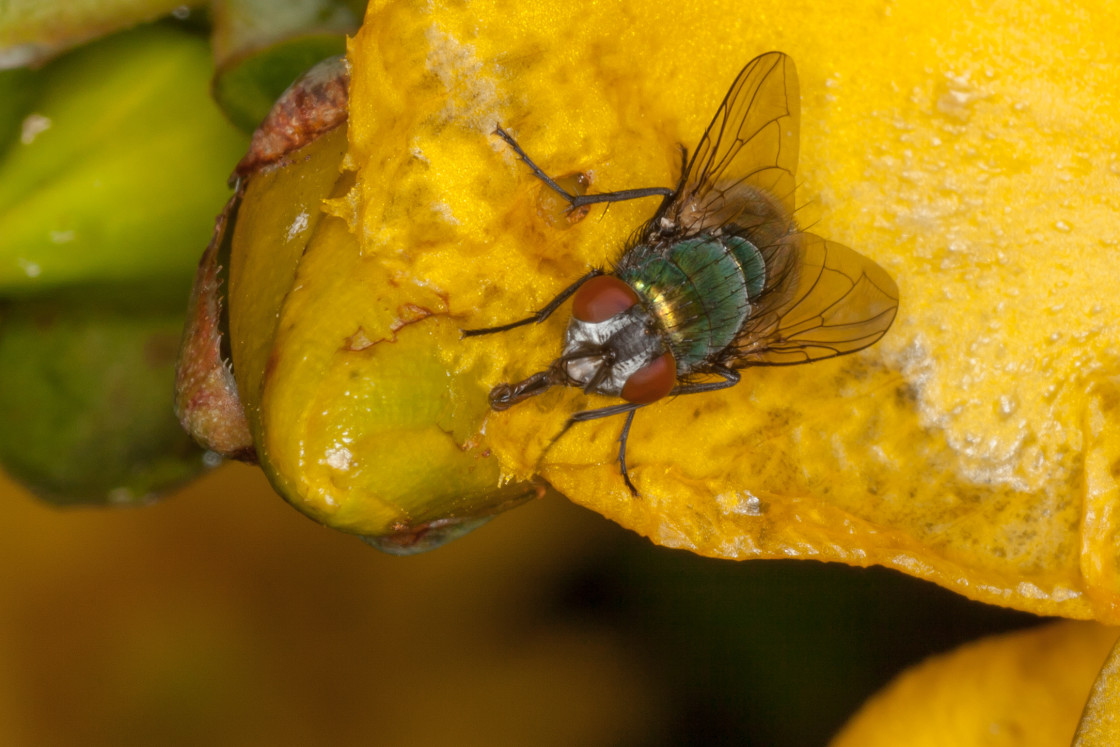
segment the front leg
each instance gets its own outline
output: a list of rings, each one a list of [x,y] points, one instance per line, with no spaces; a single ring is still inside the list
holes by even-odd
[[[602,269],[593,269],[559,294],[543,308],[527,318],[514,322],[493,327],[467,330],[461,330],[461,337],[467,337],[503,332],[524,325],[543,322],[587,281],[592,278],[603,274]]]

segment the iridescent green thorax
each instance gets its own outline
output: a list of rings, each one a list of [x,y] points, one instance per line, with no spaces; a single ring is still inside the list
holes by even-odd
[[[752,243],[736,235],[726,234],[721,236],[699,235],[664,248],[641,244],[634,247],[622,259],[615,274],[636,291],[646,307],[662,326],[669,346],[676,359],[678,374],[685,375],[732,343],[750,315],[752,301],[765,286],[766,268],[762,254]]]

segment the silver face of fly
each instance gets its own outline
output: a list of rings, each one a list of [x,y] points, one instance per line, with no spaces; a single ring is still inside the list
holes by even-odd
[[[568,327],[565,346],[561,357],[569,383],[588,392],[612,396],[620,396],[629,379],[663,352],[663,342],[650,315],[641,306],[636,305],[601,322],[588,322],[573,316]]]
[[[573,196],[533,163],[512,137],[499,127],[496,131],[539,178],[578,212],[590,205],[659,196],[661,204],[608,274],[596,268],[575,282],[534,315],[507,325],[464,331],[464,336],[496,333],[545,320],[571,297],[572,315],[561,355],[548,368],[515,384],[500,384],[490,392],[490,405],[499,411],[557,385],[575,385],[590,393],[621,397],[623,403],[575,413],[553,442],[577,422],[626,413],[618,457],[625,484],[636,495],[625,459],[626,440],[635,411],[667,396],[710,392],[736,385],[743,367],[793,365],[856,352],[880,340],[892,323],[898,307],[898,286],[880,266],[846,247],[799,230],[793,218],[795,173],[798,159],[799,91],[793,60],[780,52],[771,52],[755,58],[740,72],[689,160],[682,147],[682,175],[676,188],[652,188]]]

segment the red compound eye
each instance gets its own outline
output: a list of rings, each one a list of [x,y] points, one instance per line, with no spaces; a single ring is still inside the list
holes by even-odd
[[[608,275],[601,275],[592,278],[580,286],[573,299],[572,313],[575,318],[586,323],[600,323],[626,310],[638,303],[638,297],[628,284],[616,277]]]
[[[647,404],[663,398],[672,390],[677,381],[675,359],[671,353],[667,352],[660,356],[636,371],[626,381],[622,389],[621,395],[623,399],[636,404]]]

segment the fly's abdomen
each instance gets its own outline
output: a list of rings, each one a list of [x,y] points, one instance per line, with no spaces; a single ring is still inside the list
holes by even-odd
[[[620,262],[618,276],[633,287],[662,326],[677,362],[679,374],[684,375],[728,346],[735,338],[750,315],[750,300],[762,290],[765,279],[765,265],[761,254],[749,241],[733,235],[718,237],[700,236],[681,241],[662,251],[643,245],[635,246]]]

